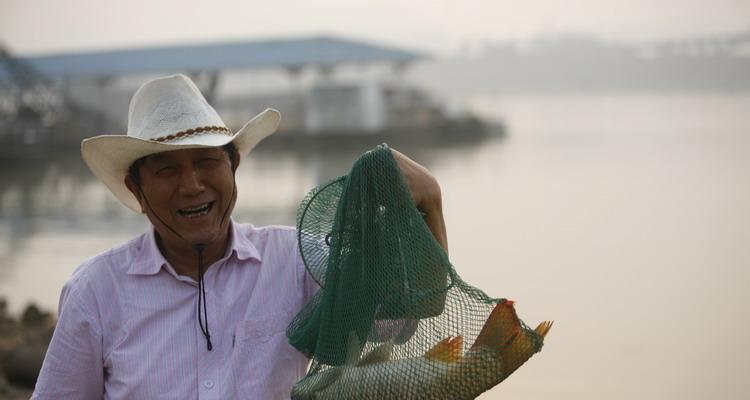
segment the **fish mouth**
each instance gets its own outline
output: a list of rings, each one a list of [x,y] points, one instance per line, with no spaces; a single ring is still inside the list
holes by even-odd
[[[195,218],[203,216],[209,213],[212,209],[216,201],[212,201],[204,203],[195,206],[187,207],[176,210],[180,216],[188,218]]]

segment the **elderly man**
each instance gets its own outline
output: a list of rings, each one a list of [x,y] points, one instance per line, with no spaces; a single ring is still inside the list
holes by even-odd
[[[237,399],[288,399],[292,385],[305,374],[309,360],[288,344],[284,330],[298,310],[311,298],[317,288],[300,259],[294,228],[273,226],[260,228],[235,222],[230,218],[237,196],[234,174],[240,162],[258,142],[275,131],[280,119],[278,112],[268,109],[251,120],[237,134],[230,131],[187,76],[175,75],[148,82],[138,90],[131,101],[127,135],[106,135],[84,140],[81,154],[92,171],[125,206],[148,217],[154,229],[126,243],[91,259],[78,268],[63,289],[59,306],[59,320],[32,398],[39,399]],[[394,150],[416,204],[426,215],[428,225],[443,247],[447,246],[438,185],[426,169]]]

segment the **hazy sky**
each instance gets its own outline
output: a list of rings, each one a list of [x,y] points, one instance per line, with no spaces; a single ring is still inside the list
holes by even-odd
[[[27,54],[175,43],[296,36],[315,34],[334,34],[409,46],[436,51],[454,51],[464,45],[484,40],[525,39],[541,34],[572,32],[597,34],[608,39],[634,41],[671,38],[709,34],[721,35],[750,29],[750,0],[434,0],[384,0],[374,1],[346,0],[297,1],[291,0],[249,1],[206,0],[198,2],[174,0],[161,1],[147,0],[109,1],[101,0],[0,0],[0,41],[14,53]]]

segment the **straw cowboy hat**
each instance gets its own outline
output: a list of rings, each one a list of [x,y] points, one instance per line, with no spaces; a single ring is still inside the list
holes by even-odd
[[[141,213],[141,208],[137,200],[123,182],[131,164],[141,157],[160,152],[190,148],[217,147],[233,142],[242,158],[263,139],[276,131],[280,120],[280,113],[273,109],[267,109],[250,120],[237,133],[232,133],[225,125],[217,113],[208,103],[194,83],[186,76],[178,74],[149,81],[137,90],[130,102],[127,135],[103,135],[83,140],[81,148],[83,158],[94,175],[103,182],[122,203],[132,210]]]

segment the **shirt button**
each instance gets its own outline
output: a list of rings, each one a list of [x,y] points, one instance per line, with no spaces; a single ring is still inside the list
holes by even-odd
[[[204,387],[207,389],[212,389],[214,386],[214,382],[211,380],[208,380],[204,381]]]

